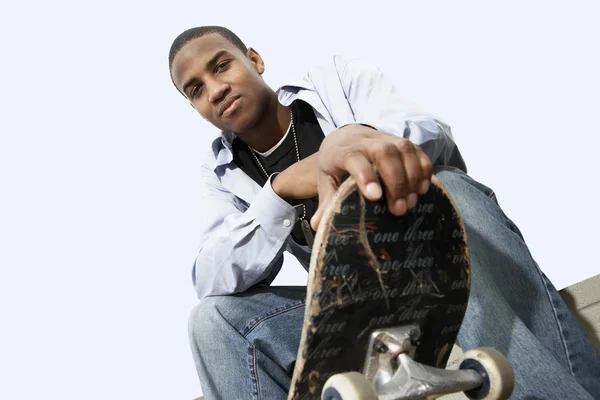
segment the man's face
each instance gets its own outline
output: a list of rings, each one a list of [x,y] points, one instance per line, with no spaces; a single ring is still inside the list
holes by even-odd
[[[242,132],[253,127],[258,121],[269,99],[269,91],[261,75],[264,71],[264,64],[260,56],[251,48],[247,55],[222,36],[216,33],[206,35],[192,40],[182,47],[173,60],[171,73],[176,86],[188,99],[192,105],[205,119],[218,128],[225,131]]]

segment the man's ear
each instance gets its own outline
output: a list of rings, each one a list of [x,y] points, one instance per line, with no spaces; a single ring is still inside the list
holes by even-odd
[[[248,48],[247,54],[247,57],[253,65],[256,71],[261,75],[264,73],[265,69],[264,61],[260,55],[256,50],[252,48]]]

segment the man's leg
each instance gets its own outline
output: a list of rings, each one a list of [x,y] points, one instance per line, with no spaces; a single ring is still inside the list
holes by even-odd
[[[465,224],[472,265],[472,291],[464,322],[459,335],[459,341],[463,349],[490,345],[508,356],[515,372],[515,391],[512,398],[545,399],[570,399],[600,398],[600,359],[593,345],[556,290],[540,269],[532,257],[519,230],[500,208],[491,189],[477,182],[456,168],[438,167],[433,171],[443,182],[453,197]]]
[[[306,287],[258,287],[241,294],[230,296],[219,296],[206,298],[192,311],[189,321],[189,332],[192,351],[205,400],[230,399],[286,399],[300,340],[303,321]]]

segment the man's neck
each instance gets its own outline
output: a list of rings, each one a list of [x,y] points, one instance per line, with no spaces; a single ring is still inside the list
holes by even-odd
[[[261,121],[254,127],[250,130],[242,134],[237,135],[252,148],[260,152],[265,152],[277,144],[282,139],[286,132],[291,120],[290,112],[288,108],[280,104],[276,96],[274,96]]]

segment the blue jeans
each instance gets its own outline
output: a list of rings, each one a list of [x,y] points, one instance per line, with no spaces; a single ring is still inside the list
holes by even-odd
[[[455,168],[437,167],[435,172],[449,190],[465,223],[472,264],[472,290],[463,325],[459,333],[459,341],[463,350],[483,346],[494,347],[509,358],[516,376],[514,399],[600,399],[600,359],[595,348],[556,290],[534,261],[518,228],[502,211],[492,190]],[[189,323],[190,342],[201,385],[206,399],[286,399],[299,344],[304,314],[305,287],[257,287],[242,294],[206,298],[191,312]]]

